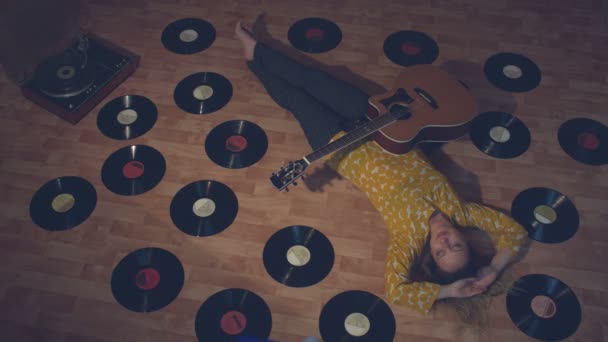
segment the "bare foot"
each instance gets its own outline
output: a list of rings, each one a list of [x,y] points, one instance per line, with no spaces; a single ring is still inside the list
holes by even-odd
[[[240,21],[238,21],[235,28],[235,34],[237,38],[242,42],[245,59],[249,61],[253,60],[254,56],[254,49],[257,42],[253,37],[252,31],[243,26]]]

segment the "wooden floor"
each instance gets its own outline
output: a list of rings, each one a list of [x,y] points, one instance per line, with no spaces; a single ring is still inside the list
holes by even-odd
[[[354,73],[387,88],[401,68],[388,60],[381,49],[385,37],[398,30],[421,30],[435,39],[441,50],[435,64],[449,69],[472,87],[482,110],[502,110],[518,116],[530,129],[532,140],[529,150],[516,159],[502,160],[483,155],[466,137],[443,147],[434,160],[466,198],[509,210],[516,193],[531,187],[550,187],[567,195],[577,207],[582,221],[575,237],[557,245],[534,243],[526,257],[515,269],[518,275],[541,272],[559,278],[572,288],[582,306],[582,321],[571,341],[608,341],[608,229],[608,168],[581,164],[568,157],[557,143],[557,129],[567,118],[586,117],[608,124],[608,27],[602,0],[390,1],[354,0],[282,1],[278,0],[224,1],[89,1],[82,8],[84,27],[142,56],[141,66],[75,127],[24,99],[5,72],[0,75],[0,335],[6,341],[195,341],[194,319],[199,306],[213,293],[230,287],[248,288],[264,298],[273,313],[272,340],[297,342],[310,335],[319,336],[318,317],[325,302],[344,290],[360,289],[384,296],[383,269],[387,235],[380,217],[361,192],[345,180],[335,179],[317,192],[302,186],[288,193],[275,192],[266,178],[283,162],[310,152],[301,130],[290,114],[274,104],[244,63],[238,42],[232,36],[236,19],[252,20],[259,11],[267,10],[267,32],[286,45],[290,24],[305,17],[324,17],[339,24],[344,37],[337,49],[312,57],[350,79]],[[144,95],[156,103],[160,114],[154,129],[131,143],[150,145],[163,153],[168,165],[163,181],[152,190],[139,196],[123,197],[111,193],[101,182],[100,167],[108,155],[131,142],[112,140],[102,135],[96,127],[97,112],[109,99],[126,94]],[[164,309],[146,315],[128,311],[114,301],[110,287],[112,269],[128,252],[145,247],[160,247],[171,251],[184,263],[185,285],[178,298]],[[309,225],[328,235],[337,255],[330,276],[315,286],[299,289],[286,287],[269,278],[260,259],[266,240],[279,229],[291,225]],[[169,216],[169,205],[176,192],[187,183],[208,179],[225,183],[237,193],[240,209],[234,223],[221,234],[204,238],[191,237],[175,228]],[[99,202],[89,220],[66,232],[46,232],[32,223],[27,208],[34,192],[49,179],[68,175],[84,177],[96,187]],[[489,328],[481,334],[462,330],[460,324],[440,313],[425,317],[391,304],[397,323],[396,341],[531,341],[509,320],[503,294],[491,307]],[[221,168],[206,158],[204,139],[213,126],[233,118],[254,121],[266,131],[270,142],[266,156],[252,167],[232,170]],[[199,117],[180,111],[173,101],[174,86],[186,76],[199,71],[219,72],[231,81],[235,93],[229,104],[216,113]],[[508,93],[491,86],[483,77],[483,62],[497,52],[520,52],[535,61],[542,70],[541,86],[528,93]],[[209,50],[193,55],[176,55],[163,48],[159,37],[166,24],[186,16],[208,19],[217,29],[217,39]],[[358,80],[371,92],[379,86]]]

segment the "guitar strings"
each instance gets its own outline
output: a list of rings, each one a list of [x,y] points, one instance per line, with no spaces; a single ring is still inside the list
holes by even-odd
[[[404,116],[411,113],[416,109],[424,107],[424,103],[417,106],[408,107],[409,111],[395,115],[389,111],[383,113],[369,122],[357,128],[351,132],[325,146],[305,156],[306,160],[311,163],[321,158],[326,154],[338,151],[349,146],[357,141],[362,139],[372,134],[389,125]],[[389,117],[393,119],[375,129],[368,131],[366,126],[373,126],[377,123]],[[339,145],[343,141],[348,141],[345,145],[333,150],[333,147]],[[357,136],[361,131],[365,131],[363,135]],[[355,136],[357,137],[349,141],[348,140]]]

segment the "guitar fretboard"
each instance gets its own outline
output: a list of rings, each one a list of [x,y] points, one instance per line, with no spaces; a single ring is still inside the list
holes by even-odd
[[[337,151],[346,147],[368,136],[384,127],[398,119],[402,115],[393,114],[390,112],[386,112],[363,125],[358,127],[352,131],[327,145],[305,156],[306,159],[311,163],[320,159],[327,155]]]

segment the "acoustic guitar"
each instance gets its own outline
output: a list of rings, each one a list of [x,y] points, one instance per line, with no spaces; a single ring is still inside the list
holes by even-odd
[[[297,185],[296,180],[303,175],[305,169],[313,162],[364,139],[372,139],[387,152],[398,155],[408,153],[418,142],[447,142],[458,138],[467,133],[472,119],[477,114],[475,101],[465,84],[450,77],[448,73],[432,65],[416,65],[404,69],[399,75],[389,93],[372,96],[369,100],[372,109],[366,115],[368,121],[336,140],[296,161],[291,161],[269,178],[277,190],[288,190],[288,185],[292,184]]]

